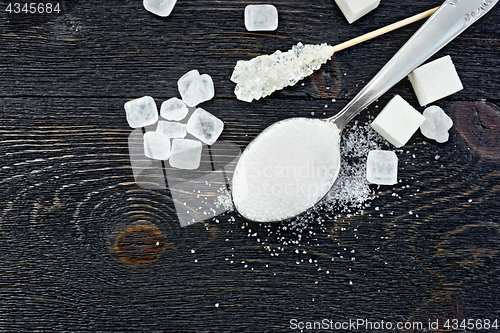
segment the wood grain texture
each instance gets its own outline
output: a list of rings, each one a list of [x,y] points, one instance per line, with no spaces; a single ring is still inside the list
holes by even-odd
[[[170,17],[158,18],[143,9],[141,1],[61,1],[63,10],[59,15],[19,16],[0,12],[0,168],[0,331],[157,331],[180,332],[288,332],[293,318],[303,321],[365,319],[376,321],[426,321],[436,318],[500,318],[499,282],[500,260],[500,139],[500,72],[499,7],[487,15],[435,56],[451,55],[465,88],[460,92],[437,102],[454,120],[448,143],[435,144],[418,133],[398,152],[400,184],[393,187],[370,187],[378,194],[362,212],[318,209],[301,219],[268,225],[247,222],[233,211],[184,228],[180,227],[170,189],[143,189],[134,182],[127,140],[132,130],[127,125],[122,104],[133,98],[150,94],[159,104],[166,98],[178,96],[176,80],[192,68],[213,76],[217,97],[202,106],[226,122],[220,141],[237,144],[242,150],[267,125],[289,117],[331,117],[347,103],[418,27],[419,23],[336,54],[328,64],[297,85],[250,104],[235,100],[229,78],[235,61],[287,48],[298,42],[335,44],[438,5],[440,1],[383,1],[377,10],[349,26],[333,1],[286,1],[275,3],[280,15],[280,29],[270,33],[247,33],[243,27],[243,8],[252,1],[179,1]],[[396,92],[417,108],[418,104],[408,80],[402,81],[355,119],[361,124],[368,123]]]

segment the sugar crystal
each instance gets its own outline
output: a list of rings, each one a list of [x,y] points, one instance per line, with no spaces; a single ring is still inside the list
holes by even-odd
[[[374,184],[385,185],[393,185],[397,183],[397,171],[398,159],[395,153],[391,151],[374,150],[369,152],[367,160],[367,164],[366,177],[369,182]]]
[[[184,169],[193,170],[198,168],[200,164],[202,148],[202,143],[196,140],[184,139],[174,139],[172,142],[172,147],[170,161],[169,159],[170,166],[180,169]]]
[[[245,20],[245,26],[248,31],[273,31],[277,29],[278,25],[278,12],[275,6],[267,4],[262,5],[246,5],[244,16]]]
[[[440,107],[436,106],[430,106],[424,110],[423,114],[425,118],[424,122],[421,124],[420,129],[423,135],[428,138],[433,139],[440,143],[448,142],[449,135],[448,131],[453,125],[453,121]]]
[[[145,9],[154,14],[164,17],[169,16],[173,9],[176,3],[176,0],[143,0],[143,4],[145,8]]]
[[[299,43],[286,52],[277,51],[270,55],[262,55],[246,61],[240,60],[236,64],[230,80],[237,84],[234,91],[237,99],[248,102],[253,100],[257,100],[285,87],[294,85],[299,81],[313,73],[313,71],[318,69],[332,57],[333,53],[333,48],[327,44],[317,45],[306,45]]]
[[[149,96],[145,96],[140,98],[129,101],[124,104],[127,120],[130,127],[135,128],[142,127],[154,124],[158,119],[158,113],[157,109],[156,104],[153,98]]]
[[[178,121],[182,120],[186,116],[188,112],[188,108],[184,102],[178,98],[174,97],[167,100],[162,103],[160,110],[160,115],[164,118],[168,120],[173,120]]]
[[[179,92],[185,104],[191,107],[197,106],[197,105],[214,97],[214,87],[213,82],[210,76],[206,74],[202,75],[201,76],[197,70],[191,70],[182,76],[178,81],[178,86]]]
[[[224,127],[224,123],[218,118],[201,108],[197,108],[190,118],[187,123],[187,132],[191,134],[206,144],[211,145],[216,141],[222,132]]]
[[[157,127],[156,131],[162,133],[166,135],[170,138],[184,138],[186,135],[186,124],[179,123],[177,122],[159,121]]]
[[[170,141],[169,137],[162,133],[158,132],[151,131],[145,133],[143,139],[144,137],[144,151],[146,156],[152,159],[161,160],[167,160],[170,156]]]

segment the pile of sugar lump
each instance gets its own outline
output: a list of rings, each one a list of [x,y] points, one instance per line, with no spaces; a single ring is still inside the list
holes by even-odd
[[[426,108],[422,114],[414,108],[400,96],[396,95],[383,109],[371,124],[371,127],[397,148],[404,146],[419,128],[423,135],[440,143],[446,142],[449,137],[449,130],[453,124],[452,119],[438,106],[433,105]],[[450,56],[445,56],[415,69],[408,77],[412,85],[420,105],[424,106],[464,89]],[[369,153],[367,161],[367,180],[372,183],[382,185],[393,185],[397,183],[397,155],[393,152],[376,150]]]
[[[152,97],[146,96],[126,102],[124,106],[128,123],[133,128],[144,127],[157,123],[156,131],[147,131],[144,135],[144,153],[149,158],[159,160],[168,160],[171,167],[190,170],[196,169],[200,166],[202,148],[202,144],[213,145],[223,131],[224,125],[223,121],[201,108],[196,108],[185,124],[181,122],[187,115],[190,107],[194,108],[199,104],[213,98],[215,93],[213,82],[210,76],[206,74],[200,75],[197,70],[191,70],[178,80],[178,88],[182,99],[174,97],[163,102],[160,109],[160,115],[164,120],[159,120],[157,105]],[[186,139],[187,132],[199,140]]]

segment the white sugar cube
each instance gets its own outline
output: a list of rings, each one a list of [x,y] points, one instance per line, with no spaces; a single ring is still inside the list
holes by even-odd
[[[176,0],[143,0],[143,5],[145,9],[154,14],[164,17],[169,16],[173,9],[176,3]]]
[[[378,7],[380,0],[335,0],[335,1],[350,24],[357,20],[371,11]]]
[[[183,101],[178,98],[174,97],[167,100],[162,103],[160,110],[160,115],[164,118],[168,120],[173,120],[178,121],[184,119],[188,112],[189,111],[187,105]]]
[[[216,141],[222,132],[224,127],[224,123],[218,118],[201,108],[197,108],[190,118],[187,123],[187,132],[191,134],[206,144],[211,145]]]
[[[201,76],[197,70],[191,70],[182,76],[178,81],[178,86],[179,92],[184,103],[188,106],[193,107],[205,101],[207,101],[214,97],[214,87],[213,82],[210,76],[206,74],[202,75]]]
[[[445,56],[424,65],[414,70],[408,77],[412,85],[420,105],[423,106],[462,90],[463,86],[458,75],[450,56]]]
[[[428,138],[433,139],[440,143],[448,142],[449,135],[448,131],[453,125],[453,121],[440,107],[436,106],[430,106],[424,110],[423,114],[426,119],[421,125],[420,128],[422,134]]]
[[[424,121],[425,117],[421,113],[416,110],[400,96],[396,95],[385,107],[379,114],[371,124],[371,127],[384,137],[388,141],[396,147],[403,147]]]
[[[273,31],[277,29],[278,25],[278,12],[275,6],[267,4],[262,5],[247,5],[244,12],[245,26],[248,31]]]
[[[398,159],[395,153],[391,151],[374,150],[369,152],[367,160],[367,171],[366,175],[367,179],[370,183],[382,185],[393,185],[397,183],[397,177]]]
[[[145,133],[143,137],[144,141],[144,151],[146,156],[152,159],[161,160],[167,160],[170,156],[170,138],[161,132],[150,131]]]
[[[124,104],[125,111],[127,120],[130,127],[135,128],[142,127],[154,124],[158,119],[158,113],[157,109],[156,104],[153,98],[149,96],[145,96],[140,98],[129,101]]]
[[[156,131],[162,133],[166,135],[170,138],[183,138],[185,137],[187,133],[186,128],[186,124],[179,123],[177,122],[159,121],[157,127]]]
[[[196,169],[199,167],[201,159],[202,145],[200,141],[187,139],[173,139],[172,144],[171,156],[169,162],[170,166],[175,167],[173,168],[192,170]]]

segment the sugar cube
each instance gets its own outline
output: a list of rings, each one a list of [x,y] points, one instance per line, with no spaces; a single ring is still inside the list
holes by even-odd
[[[420,105],[423,106],[462,90],[463,86],[458,75],[450,56],[445,56],[424,65],[416,69],[408,76],[416,95]]]
[[[186,128],[186,124],[179,123],[177,122],[159,121],[157,127],[156,131],[162,133],[166,135],[170,138],[183,138],[187,135]]]
[[[202,148],[202,145],[200,141],[187,139],[173,139],[172,144],[171,156],[169,162],[171,166],[175,168],[182,169],[193,170],[198,168],[200,164]]]
[[[440,143],[448,142],[449,135],[448,131],[453,125],[453,121],[440,107],[436,106],[430,106],[424,110],[423,114],[426,120],[421,124],[420,129],[423,135],[428,138],[433,139]]]
[[[384,185],[393,185],[397,183],[397,177],[398,159],[395,153],[391,151],[373,150],[368,153],[367,164],[367,170],[366,175],[368,182],[375,184]]]
[[[378,7],[380,0],[335,0],[335,1],[350,24],[357,20],[371,11]]]
[[[144,141],[144,151],[146,156],[152,159],[161,160],[167,160],[170,156],[170,138],[161,132],[150,131],[145,133],[143,137]]]
[[[396,95],[385,107],[379,114],[371,124],[371,127],[384,137],[388,141],[396,147],[403,147],[424,121],[425,117],[421,113],[416,110],[400,96]]]
[[[129,101],[124,104],[125,112],[126,110],[126,116],[129,126],[133,128],[143,127],[154,124],[158,119],[158,113],[157,108],[155,102],[153,98],[149,96],[145,96],[140,98]]]
[[[224,125],[221,120],[210,113],[201,108],[197,108],[191,116],[187,123],[187,132],[191,134],[206,144],[211,145],[217,140],[223,130]]]
[[[184,119],[188,112],[189,111],[187,105],[183,101],[178,98],[174,97],[167,100],[162,103],[160,110],[160,115],[164,118],[168,120],[173,120],[178,121]]]
[[[277,29],[278,25],[278,12],[275,6],[268,4],[264,4],[262,5],[247,5],[244,12],[245,26],[248,31],[273,31]]]
[[[143,0],[143,5],[145,9],[154,14],[164,17],[169,16],[173,9],[176,3],[176,0]]]

